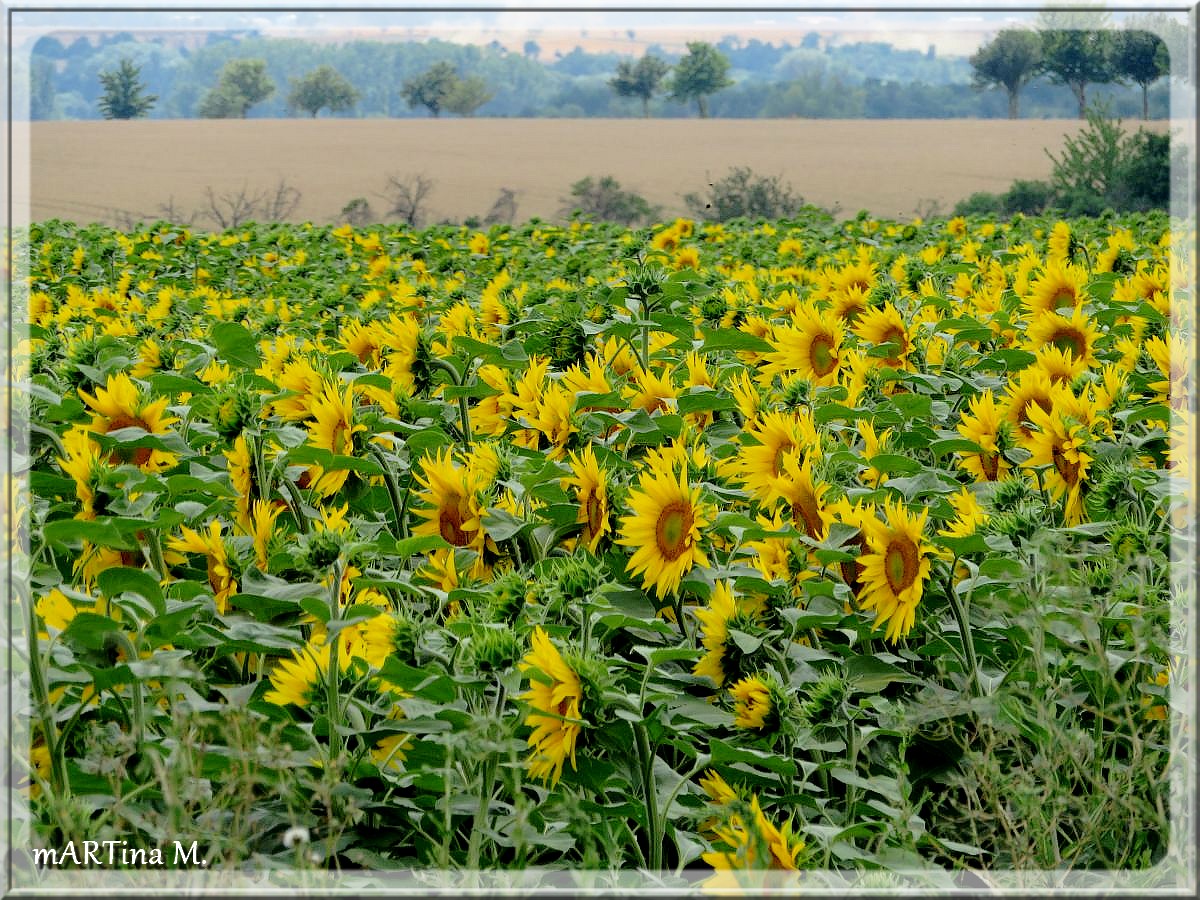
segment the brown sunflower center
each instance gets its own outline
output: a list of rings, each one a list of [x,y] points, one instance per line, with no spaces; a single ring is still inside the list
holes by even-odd
[[[837,365],[838,361],[833,352],[834,342],[833,337],[827,334],[818,334],[813,338],[810,353],[810,363],[815,374],[821,377],[828,375]]]
[[[116,449],[110,456],[110,461],[116,464],[133,462],[138,468],[148,463],[153,452],[151,448]],[[151,425],[139,417],[124,414],[120,414],[110,420],[107,429],[107,433],[130,427],[138,427],[148,432],[153,432]]]
[[[772,462],[773,475],[777,477],[782,474],[784,458],[787,453],[796,449],[796,444],[789,439],[785,439],[778,444],[775,451]]]
[[[893,593],[897,594],[912,585],[916,579],[918,570],[918,555],[917,548],[911,540],[905,537],[894,537],[888,544],[884,556],[884,571]]]
[[[805,490],[797,499],[792,508],[794,523],[798,524],[802,521],[806,532],[811,538],[819,539],[823,525],[815,495]]]
[[[439,511],[439,531],[442,537],[449,543],[455,546],[466,546],[470,541],[468,536],[461,526],[463,521],[460,506],[460,495],[453,494],[444,502]]]
[[[1080,462],[1073,462],[1067,459],[1063,452],[1063,448],[1056,444],[1052,448],[1051,452],[1053,464],[1061,477],[1069,486],[1074,487],[1078,482],[1080,474]]]
[[[1050,334],[1049,343],[1062,350],[1070,351],[1077,360],[1083,358],[1087,350],[1086,336],[1080,330],[1070,327],[1060,327]]]
[[[604,503],[594,490],[588,494],[585,505],[588,533],[592,536],[599,534],[604,523]]]
[[[685,500],[676,500],[666,505],[660,513],[655,526],[655,539],[660,554],[668,561],[673,561],[683,554],[687,546],[694,519],[691,505]]]
[[[331,449],[334,454],[340,455],[344,454],[347,442],[346,439],[349,429],[347,423],[340,420],[334,424],[331,436]]]
[[[1065,286],[1060,286],[1056,291],[1051,298],[1051,306],[1056,310],[1066,307],[1074,307],[1076,300],[1075,292],[1069,287]]]
[[[997,481],[999,473],[999,454],[985,451],[979,454],[980,467],[987,481]]]

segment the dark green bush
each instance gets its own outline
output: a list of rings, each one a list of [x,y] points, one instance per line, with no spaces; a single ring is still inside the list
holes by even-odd
[[[1037,180],[1017,180],[1001,197],[1002,208],[1004,213],[1011,216],[1016,213],[1031,215],[1040,214],[1050,205],[1053,198],[1053,189],[1048,182]]]
[[[597,179],[588,176],[571,185],[571,199],[565,202],[563,212],[567,215],[578,216],[600,222],[612,222],[627,226],[651,222],[658,216],[659,210],[637,193],[622,189],[620,183],[612,176],[604,176]]]
[[[956,204],[953,211],[954,216],[978,215],[983,216],[994,216],[1002,211],[1002,197],[994,193],[980,191],[973,193],[966,199]]]
[[[683,199],[694,216],[700,219],[723,222],[738,218],[775,220],[792,216],[805,204],[803,198],[793,192],[793,187],[778,176],[757,176],[749,167],[734,167],[726,176],[711,184],[707,196],[690,192]]]

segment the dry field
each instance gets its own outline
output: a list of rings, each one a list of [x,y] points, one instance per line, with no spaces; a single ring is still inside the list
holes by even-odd
[[[946,212],[974,191],[1003,191],[1016,178],[1047,178],[1052,165],[1044,149],[1060,150],[1065,136],[1076,134],[1082,123],[1072,120],[594,120],[445,119],[394,120],[204,120],[34,123],[31,127],[29,197],[16,184],[15,215],[124,224],[139,218],[156,219],[168,204],[207,228],[206,187],[217,195],[265,190],[283,180],[302,192],[293,221],[333,222],[352,198],[365,197],[378,214],[388,207],[381,197],[389,175],[423,174],[434,182],[426,205],[432,221],[485,215],[503,187],[516,191],[517,219],[558,217],[573,181],[609,174],[663,208],[664,217],[685,212],[682,196],[725,174],[732,166],[748,166],[759,174],[783,176],[807,201],[851,215],[864,208],[879,216],[908,218],[920,210]],[[20,150],[13,155],[20,173]]]

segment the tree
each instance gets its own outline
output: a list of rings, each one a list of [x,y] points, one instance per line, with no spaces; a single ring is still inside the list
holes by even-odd
[[[533,40],[525,40],[523,47],[523,52],[526,58],[535,59],[539,56],[541,49],[539,44]]]
[[[488,90],[486,82],[480,76],[472,76],[465,79],[457,79],[442,104],[442,108],[449,112],[464,116],[472,116],[478,108],[492,99],[494,95]]]
[[[707,99],[709,95],[733,84],[728,75],[730,64],[728,59],[710,44],[702,42],[689,42],[687,54],[676,64],[670,87],[671,99],[685,103],[692,99],[696,100],[700,117],[708,117],[708,106]]]
[[[122,58],[116,70],[100,73],[100,80],[105,90],[98,103],[102,114],[106,119],[130,119],[144,117],[157,100],[157,96],[143,94],[144,86],[140,79],[140,67],[136,65],[128,58]]]
[[[666,62],[658,57],[647,54],[635,63],[629,60],[624,60],[619,63],[615,76],[609,81],[609,85],[620,97],[637,97],[641,99],[644,117],[649,117],[649,102],[660,87],[670,68]]]
[[[219,76],[218,83],[202,100],[199,109],[200,116],[211,118],[244,118],[249,108],[271,96],[275,90],[274,83],[267,74],[265,59],[235,59],[226,63]]]
[[[345,77],[331,66],[322,65],[299,79],[292,79],[288,102],[289,108],[307,111],[314,119],[322,108],[328,108],[332,112],[347,110],[353,107],[360,95]]]
[[[421,106],[426,107],[434,117],[438,117],[459,79],[454,65],[446,61],[441,61],[436,63],[427,70],[405,81],[401,89],[401,93],[411,109]]]
[[[1148,86],[1169,72],[1169,59],[1166,45],[1162,39],[1149,31],[1128,28],[1113,35],[1111,61],[1114,74],[1119,78],[1127,79],[1139,85],[1142,91],[1143,108],[1142,119],[1148,119]]]
[[[1042,43],[1038,35],[1032,31],[1021,29],[1004,29],[988,44],[980,48],[969,60],[974,69],[973,83],[978,90],[993,87],[1003,87],[1008,93],[1008,114],[1010,119],[1019,118],[1019,95],[1022,88],[1040,71]]]
[[[1079,118],[1086,118],[1086,87],[1090,84],[1099,84],[1112,82],[1114,75],[1109,59],[1113,35],[1107,29],[1110,21],[1107,12],[1084,9],[1068,11],[1042,11],[1038,19],[1042,42],[1043,72],[1054,82],[1068,86],[1077,100]]]

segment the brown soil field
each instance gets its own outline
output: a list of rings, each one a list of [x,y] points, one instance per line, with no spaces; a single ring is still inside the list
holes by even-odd
[[[354,198],[364,197],[378,215],[389,209],[384,194],[390,176],[424,175],[434,183],[426,204],[429,222],[485,216],[502,187],[515,191],[518,219],[559,217],[573,183],[586,176],[611,175],[662,208],[664,218],[686,213],[683,194],[702,191],[736,165],[785,179],[807,201],[850,217],[863,208],[880,217],[908,219],[919,212],[949,214],[955,203],[978,191],[1001,192],[1018,178],[1047,178],[1053,165],[1045,149],[1056,153],[1084,124],[1074,120],[889,120],[391,119],[223,120],[40,122],[30,125],[29,206],[16,190],[16,220],[57,218],[122,225],[159,218],[167,207],[193,217],[197,227],[212,227],[205,196],[266,192],[284,181],[302,194],[291,221],[340,222],[340,211]],[[1149,127],[1164,132],[1169,123],[1159,121]]]

